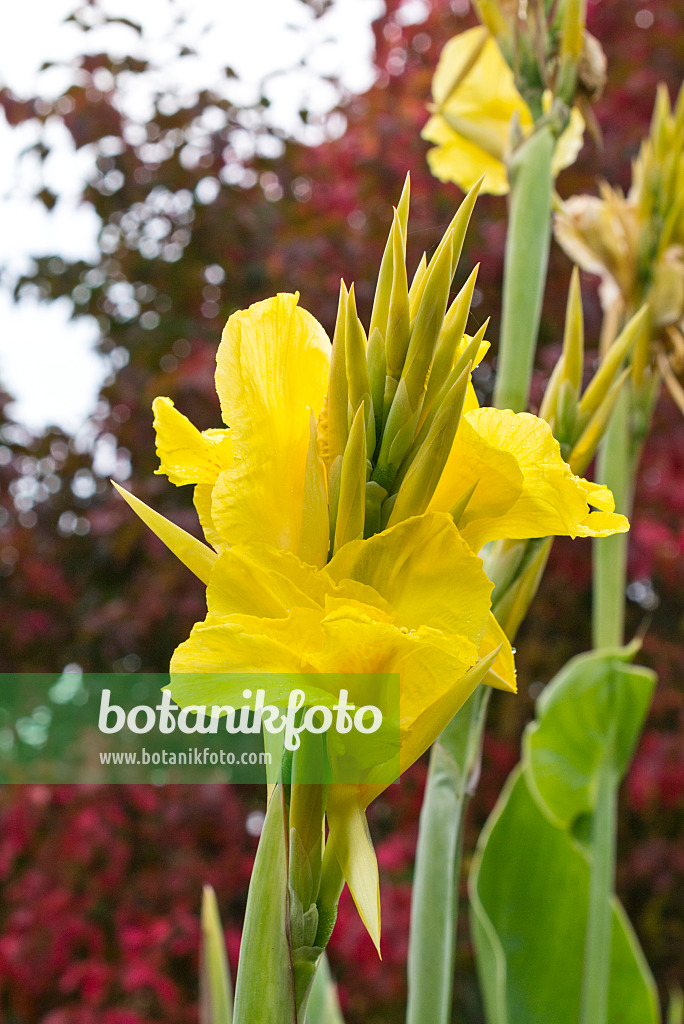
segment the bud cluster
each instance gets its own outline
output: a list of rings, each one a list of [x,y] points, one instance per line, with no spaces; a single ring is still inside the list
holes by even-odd
[[[368,333],[357,314],[353,284],[349,290],[342,281],[333,343],[327,401],[319,428],[321,449],[328,476],[331,553],[352,540],[368,536],[426,510],[446,464],[464,406],[471,370],[487,349],[483,341],[487,321],[471,339],[465,331],[478,269],[474,270],[450,306],[448,301],[466,230],[478,191],[477,184],[466,196],[429,262],[424,254],[409,287],[406,265],[406,240],[410,186],[407,178],[382,258]]]
[[[624,367],[626,361],[648,332],[648,311],[644,306],[629,321],[604,356],[594,376],[583,392],[584,338],[583,311],[578,269],[574,268],[568,296],[562,353],[549,380],[539,413],[542,418],[547,420],[560,444],[563,457],[577,475],[581,475],[586,471],[605,432],[617,399],[629,373]]]

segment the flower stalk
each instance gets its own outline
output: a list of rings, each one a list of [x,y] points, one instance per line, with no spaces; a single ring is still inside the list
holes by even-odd
[[[590,876],[587,927],[584,954],[584,969],[581,996],[580,1024],[606,1024],[608,1017],[608,994],[611,958],[611,948],[617,824],[617,797],[618,775],[615,765],[615,729],[613,725],[604,746],[598,777],[596,803],[592,817],[592,830],[590,846]]]
[[[531,374],[535,353],[548,266],[552,188],[552,161],[554,140],[550,127],[544,125],[520,145],[513,158],[510,170],[511,193],[509,222],[506,239],[504,272],[502,320],[494,403],[499,408],[509,408],[518,413],[527,408]]]

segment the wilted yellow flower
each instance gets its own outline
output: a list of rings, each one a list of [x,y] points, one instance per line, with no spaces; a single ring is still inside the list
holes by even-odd
[[[572,197],[563,203],[556,215],[554,227],[556,238],[571,259],[583,269],[601,277],[600,296],[604,310],[614,316],[633,312],[645,303],[649,311],[650,325],[634,354],[635,378],[638,382],[649,359],[648,346],[655,341],[659,343],[650,354],[657,357],[660,346],[659,364],[669,384],[677,386],[672,376],[672,363],[681,372],[682,326],[684,318],[684,95],[682,88],[676,107],[672,111],[666,87],[661,85],[658,91],[650,132],[643,142],[633,168],[632,184],[627,195],[603,183],[598,197],[583,195]],[[681,403],[684,397],[680,387],[675,395]]]
[[[484,175],[482,191],[500,195],[509,190],[506,162],[511,146],[511,134],[514,124],[523,137],[532,133],[534,121],[530,109],[516,87],[513,75],[496,42],[483,25],[468,30],[452,38],[443,49],[433,80],[433,113],[422,132],[422,137],[436,145],[426,155],[432,173],[442,181],[452,181],[467,191]],[[553,161],[553,176],[574,162],[582,145],[584,120],[578,109],[573,108],[568,126],[558,139]]]

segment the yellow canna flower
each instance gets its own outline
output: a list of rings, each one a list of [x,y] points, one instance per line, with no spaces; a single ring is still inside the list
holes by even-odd
[[[494,539],[529,539],[537,537],[567,535],[571,537],[603,536],[629,530],[626,517],[614,513],[614,503],[609,490],[576,477],[561,457],[560,447],[548,424],[532,414],[487,408],[465,412],[443,474],[429,506],[431,510],[452,510],[464,495],[471,494],[458,519],[459,530],[475,551]]]
[[[298,295],[282,294],[230,316],[217,353],[216,386],[227,430],[197,431],[168,398],[159,398],[153,403],[160,469],[174,484],[195,484],[195,503],[205,536],[217,551],[236,543],[259,541],[286,550],[307,554],[314,564],[324,564],[328,548],[328,518],[323,467],[312,444],[311,416],[320,417],[326,392],[331,342],[319,323],[298,305]]]
[[[467,191],[484,175],[482,191],[498,195],[506,194],[509,189],[506,160],[510,150],[512,129],[515,124],[523,137],[532,133],[534,122],[530,109],[516,87],[513,75],[496,42],[483,25],[468,30],[452,38],[443,49],[433,80],[433,113],[422,131],[422,137],[436,145],[428,151],[427,158],[432,173],[442,181],[452,181]],[[554,176],[574,162],[583,142],[584,120],[578,108],[573,108],[569,123],[557,142],[553,163]],[[548,109],[550,93],[545,104]]]
[[[422,261],[410,289],[404,268],[408,189],[399,204],[383,261],[369,341],[356,311],[352,289],[342,288],[333,349],[321,325],[287,293],[260,302],[229,318],[218,350],[216,381],[225,428],[200,432],[164,397],[154,403],[160,470],[176,485],[191,484],[207,545],[186,533],[119,488],[136,513],[207,586],[208,614],[173,655],[171,692],[180,705],[230,703],[225,673],[308,674],[315,697],[325,699],[326,673],[400,674],[400,708],[385,708],[400,727],[400,767],[403,772],[427,749],[480,682],[514,691],[515,675],[511,647],[491,612],[491,586],[476,552],[494,538],[601,535],[627,529],[626,519],[613,515],[611,493],[572,475],[545,423],[526,414],[478,408],[470,373],[487,349],[483,327],[472,340],[464,333],[474,282],[473,274],[448,309],[448,295],[476,191],[467,196],[430,262]],[[332,785],[326,805],[331,847],[374,941],[379,942],[377,865],[365,822],[365,807],[384,788],[370,775],[357,786]],[[368,695],[350,692],[350,698],[366,704]]]

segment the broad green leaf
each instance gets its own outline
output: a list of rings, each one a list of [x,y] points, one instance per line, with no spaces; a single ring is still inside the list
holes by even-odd
[[[200,1017],[201,1024],[232,1024],[232,988],[223,932],[215,894],[213,888],[207,884],[203,891],[201,919],[203,943],[201,961],[201,994]]]
[[[523,742],[523,753],[529,785],[547,815],[560,826],[569,827],[583,814],[591,814],[595,805],[599,767],[611,728],[615,729],[615,771],[622,777],[630,760],[652,697],[656,675],[647,669],[629,664],[639,646],[632,645],[626,648],[593,652],[572,659],[545,689],[537,703],[537,720],[527,727]]]
[[[288,934],[288,870],[284,823],[284,815],[281,789],[277,786],[269,803],[251,877],[241,944],[235,998],[233,1024],[296,1024],[294,983]]]
[[[558,828],[546,818],[527,787],[525,774],[519,766],[510,778],[481,837],[470,878],[472,925],[478,956],[478,968],[489,1024],[576,1024],[579,1018],[590,870],[587,855],[567,830]],[[627,918],[618,902],[614,900],[607,1021],[611,1024],[657,1024],[660,1019],[654,983]]]
[[[337,997],[337,987],[332,977],[325,952],[319,961],[309,998],[305,1021],[305,1024],[345,1024]]]

